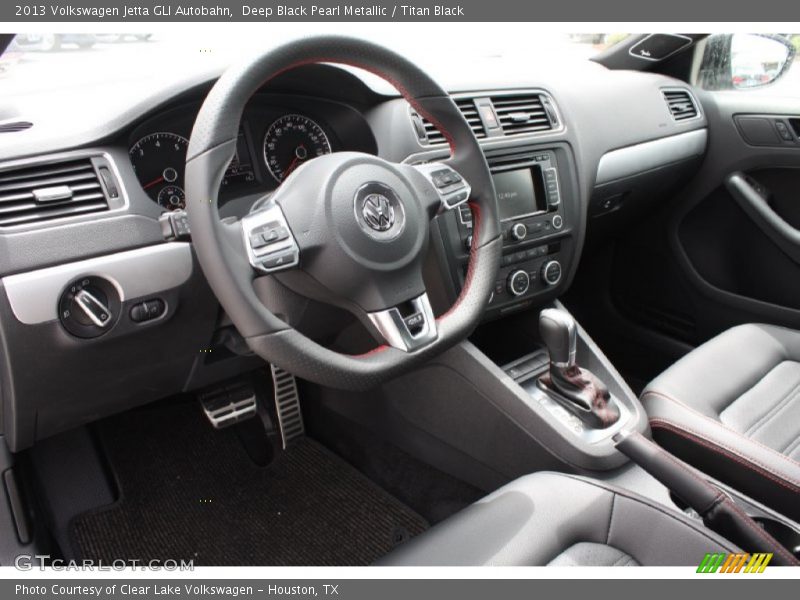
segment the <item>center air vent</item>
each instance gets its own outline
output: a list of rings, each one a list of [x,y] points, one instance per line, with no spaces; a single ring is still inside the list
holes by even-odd
[[[14,168],[0,171],[0,226],[11,226],[88,213],[109,210],[109,204],[94,164],[90,157]]]
[[[669,110],[674,120],[679,121],[695,118],[699,115],[697,107],[693,98],[689,92],[685,90],[661,90],[666,102]]]
[[[511,136],[523,134],[534,134],[550,131],[559,126],[558,116],[550,98],[547,94],[534,92],[521,92],[490,96],[477,94],[473,97],[461,97],[453,99],[478,140],[489,137]],[[445,144],[445,137],[429,120],[412,111],[412,122],[421,143],[427,145]]]
[[[465,99],[456,99],[455,102],[461,112],[475,135],[476,138],[481,139],[486,137],[486,132],[473,99],[463,98]]]
[[[547,100],[541,94],[522,94],[518,95],[507,95],[492,97],[491,100],[503,131],[504,135],[514,135],[551,130],[556,120],[555,113]]]

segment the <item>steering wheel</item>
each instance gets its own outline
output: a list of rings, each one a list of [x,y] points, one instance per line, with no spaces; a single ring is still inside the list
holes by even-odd
[[[494,287],[502,247],[494,188],[488,166],[472,131],[450,97],[430,77],[406,59],[382,47],[356,39],[337,37],[314,37],[284,45],[224,73],[206,97],[191,133],[186,166],[186,205],[197,259],[215,295],[251,349],[264,360],[307,380],[338,389],[368,389],[409,370],[465,339],[477,324]],[[270,79],[292,68],[314,63],[337,63],[366,69],[390,82],[419,113],[434,123],[448,141],[452,156],[445,161],[417,166],[392,163],[373,155],[341,151],[312,159],[295,169],[270,197],[256,203],[248,216],[234,222],[220,219],[217,208],[219,185],[235,151],[240,120],[247,100]],[[354,314],[382,344],[364,355],[346,355],[324,347],[288,325],[265,307],[253,288],[254,278],[268,274],[302,295],[342,307]],[[422,263],[428,243],[431,218],[469,201],[474,223],[469,263],[461,294],[447,313],[435,318],[422,279]]]

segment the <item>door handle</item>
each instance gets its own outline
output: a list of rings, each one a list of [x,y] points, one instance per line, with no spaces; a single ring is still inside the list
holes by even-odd
[[[787,222],[769,205],[767,201],[750,183],[743,172],[734,172],[725,179],[725,186],[734,199],[745,212],[768,237],[796,262],[800,263],[800,231]]]

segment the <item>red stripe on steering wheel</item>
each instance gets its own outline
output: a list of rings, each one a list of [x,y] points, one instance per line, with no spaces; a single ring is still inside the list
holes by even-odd
[[[340,64],[362,69],[382,78],[396,88],[407,102],[421,115],[432,123],[442,134],[447,142],[452,156],[456,152],[456,145],[454,139],[448,130],[434,117],[419,104],[414,96],[401,84],[391,76],[381,72],[372,67],[355,62],[321,57],[295,62],[276,72],[262,82],[262,86],[271,80],[286,72],[299,67],[324,63]],[[465,295],[472,280],[478,245],[478,229],[480,221],[480,209],[476,203],[469,203],[474,216],[473,235],[467,274],[461,293],[455,302],[446,313],[437,318],[437,322],[449,315],[460,303]],[[354,358],[365,358],[387,350],[390,346],[383,344],[362,354],[350,355]]]
[[[478,249],[479,228],[481,223],[481,214],[479,205],[471,201],[469,205],[473,215],[473,231],[467,272],[461,292],[452,306],[436,320],[439,321],[445,318],[457,308],[467,294],[468,290],[472,283],[474,275]]]

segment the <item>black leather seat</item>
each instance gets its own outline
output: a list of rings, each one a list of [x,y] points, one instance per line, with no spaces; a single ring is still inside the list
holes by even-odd
[[[739,552],[737,547],[683,514],[600,482],[575,476],[544,472],[520,478],[403,545],[378,563],[382,565],[422,566],[435,565],[471,566],[484,565],[550,565],[611,566],[660,565],[697,566],[708,552]]]
[[[776,326],[749,324],[728,330],[691,352],[648,385],[642,395],[642,401],[649,416],[654,439],[668,450],[699,469],[796,520],[800,518],[800,382],[800,332]]]

